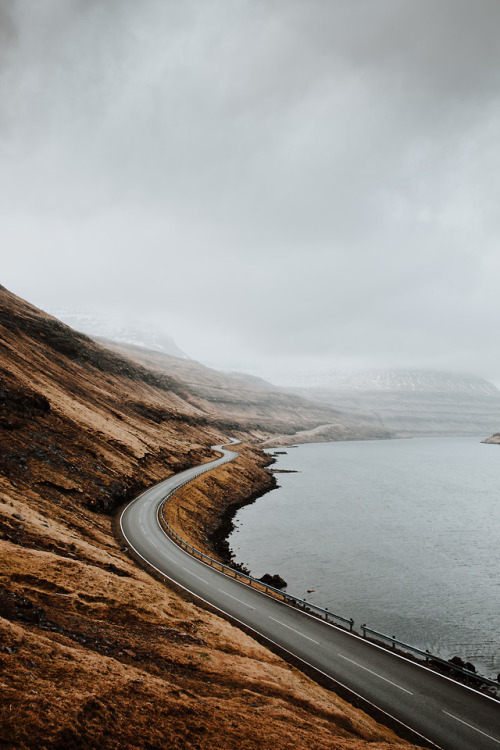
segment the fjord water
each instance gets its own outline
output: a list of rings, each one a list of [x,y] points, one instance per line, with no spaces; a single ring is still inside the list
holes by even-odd
[[[280,487],[238,512],[229,542],[237,561],[246,565],[254,576],[278,572],[288,583],[287,591],[354,620],[357,627],[366,622],[368,626],[447,659],[456,654],[473,663],[480,673],[495,678],[500,670],[500,446],[480,444],[480,438],[431,438],[419,439],[308,444],[286,449],[286,455],[279,455],[273,468],[300,472],[276,474]]]

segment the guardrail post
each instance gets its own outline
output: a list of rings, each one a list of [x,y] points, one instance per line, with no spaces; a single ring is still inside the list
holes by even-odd
[[[363,638],[366,638],[366,624],[362,624],[361,627]]]
[[[352,634],[353,631],[354,621],[352,617],[351,617],[349,621],[349,629]]]

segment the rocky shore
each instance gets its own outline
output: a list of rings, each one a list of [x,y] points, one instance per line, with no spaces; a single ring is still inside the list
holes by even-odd
[[[485,444],[500,444],[500,433],[496,433],[491,436],[491,437],[487,438],[482,441],[481,442]]]
[[[219,467],[207,475],[202,475],[177,491],[164,506],[164,517],[168,524],[186,541],[198,549],[226,564],[231,564],[233,558],[226,539],[233,529],[233,519],[239,509],[254,502],[277,486],[274,475],[266,468],[273,463],[274,459],[257,447],[247,443],[237,445],[238,457],[232,462]]]

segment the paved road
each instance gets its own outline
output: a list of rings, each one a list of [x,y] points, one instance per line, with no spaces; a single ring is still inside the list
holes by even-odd
[[[229,577],[200,562],[178,547],[161,529],[157,520],[157,510],[167,495],[196,476],[234,458],[238,453],[218,447],[223,454],[222,458],[183,472],[151,488],[127,506],[121,517],[121,527],[128,544],[146,561],[164,575],[201,599],[244,624],[371,703],[443,750],[500,750],[500,703],[365,641],[359,637],[336,628]]]

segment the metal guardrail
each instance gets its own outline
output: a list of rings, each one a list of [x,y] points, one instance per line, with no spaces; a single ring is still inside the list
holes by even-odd
[[[166,503],[174,492],[170,492],[164,499],[158,509],[158,517],[162,526],[170,538],[176,542],[180,547],[198,559],[225,574],[247,585],[272,595],[286,603],[299,608],[333,625],[347,628],[353,633],[354,622],[353,618],[346,618],[329,611],[312,603],[276,588],[208,556],[185,541],[173,530],[165,519],[163,511]],[[186,482],[178,487],[183,487]]]
[[[171,539],[177,543],[180,547],[198,559],[225,574],[243,583],[280,599],[285,603],[298,608],[332,625],[344,628],[355,634],[353,618],[346,618],[305,600],[280,590],[214,559],[184,541],[170,526],[163,515],[164,507],[169,498],[179,489],[204,472],[203,470],[180,485],[174,490],[165,496],[158,509],[158,519],[162,527]],[[433,655],[429,651],[420,649],[404,642],[375,630],[363,624],[361,630],[363,638],[374,641],[385,647],[387,642],[392,650],[400,649],[425,660],[426,664],[438,666],[462,676],[469,683],[487,685],[499,689],[500,683]],[[374,638],[368,638],[367,633],[371,634]]]
[[[361,627],[363,637],[367,638],[367,633],[371,634],[375,641],[383,641],[382,645],[389,644],[392,650],[401,649],[417,656],[421,659],[425,659],[426,664],[431,664],[442,667],[447,671],[452,671],[460,675],[470,682],[485,684],[494,687],[498,689],[500,686],[498,682],[482,676],[471,670],[462,667],[449,661],[433,655],[428,650],[424,650],[417,648],[397,639],[393,636],[389,636],[373,629],[364,624]]]

